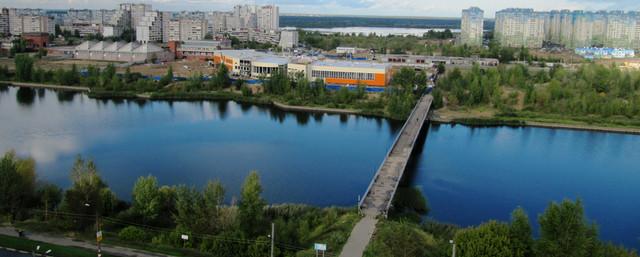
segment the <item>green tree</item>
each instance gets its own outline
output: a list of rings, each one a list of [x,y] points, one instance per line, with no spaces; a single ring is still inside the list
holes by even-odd
[[[58,206],[62,199],[62,189],[53,184],[45,183],[40,185],[39,185],[36,191],[36,197],[39,201],[39,205],[45,212],[45,220],[48,219],[49,212],[55,210]]]
[[[509,235],[511,240],[512,252],[514,257],[529,257],[533,255],[533,248],[532,229],[530,224],[529,219],[523,208],[518,208],[512,212],[511,217],[511,221],[509,229]]]
[[[547,208],[544,213],[539,216],[538,221],[540,225],[540,237],[536,248],[538,255],[552,257],[570,257],[587,256],[589,247],[593,239],[589,234],[593,229],[588,225],[584,216],[584,212],[581,200],[573,201],[565,200],[560,203],[552,202]]]
[[[365,257],[419,257],[428,256],[429,250],[435,245],[435,241],[433,237],[419,230],[419,228],[413,227],[410,223],[402,222],[396,222],[388,221],[379,225],[376,233],[376,237],[373,242],[369,244],[364,254]]]
[[[242,231],[249,237],[253,237],[260,234],[265,226],[263,223],[263,215],[266,204],[265,200],[261,197],[262,189],[259,176],[256,171],[252,171],[245,180],[241,189],[241,197],[239,202],[238,213],[239,224]]]
[[[205,187],[203,191],[203,196],[202,203],[198,204],[198,209],[199,215],[201,220],[200,223],[203,228],[210,233],[215,232],[220,232],[223,226],[221,224],[220,218],[222,214],[223,207],[225,195],[225,189],[220,181],[209,181]]]
[[[62,205],[62,209],[71,213],[81,214],[87,216],[103,216],[111,214],[116,202],[115,196],[103,181],[99,175],[99,173],[93,161],[86,161],[78,156],[72,168],[71,173],[72,186],[64,193],[64,200]],[[77,219],[70,224],[77,229],[82,229],[92,224],[96,220],[86,219]]]
[[[6,152],[0,161],[0,213],[10,213],[13,220],[22,212],[24,208],[29,207],[31,200],[34,196],[36,175],[35,174],[35,164],[34,160],[29,158],[25,159],[18,158],[13,151]]]
[[[438,62],[437,69],[437,73],[440,74],[444,74],[446,72],[446,68],[444,63],[440,62],[439,64]]]
[[[202,201],[202,196],[200,192],[194,188],[182,185],[177,187],[176,192],[175,208],[176,210],[173,215],[175,223],[176,223],[179,230],[185,230],[188,232],[193,232],[197,231],[202,228],[197,226],[199,221],[199,214],[196,208],[197,204]]]
[[[161,205],[161,198],[158,185],[157,178],[150,175],[146,177],[139,177],[134,185],[132,195],[132,210],[143,217],[141,218],[147,223],[156,219],[160,215]]]
[[[495,221],[491,221],[481,224],[479,227],[464,229],[457,232],[454,240],[458,246],[459,251],[457,256],[466,257],[509,257],[514,256],[511,249],[512,243],[509,237],[509,225]]]
[[[174,77],[173,72],[172,66],[169,66],[165,75],[161,78],[159,82],[161,86],[165,86],[170,84],[173,80]]]
[[[215,80],[217,89],[218,88],[227,88],[231,85],[230,80],[228,74],[229,73],[228,69],[226,65],[222,64],[223,65],[219,65],[219,67],[216,73]]]
[[[30,80],[32,77],[33,70],[34,66],[34,59],[25,54],[20,54],[18,55],[17,55],[14,61],[15,65],[15,74],[16,80],[25,82]]]

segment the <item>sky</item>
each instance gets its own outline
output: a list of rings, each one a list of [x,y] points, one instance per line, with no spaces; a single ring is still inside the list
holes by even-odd
[[[445,1],[439,0],[143,0],[137,1],[152,4],[155,9],[166,11],[198,10],[205,11],[223,11],[230,10],[235,4],[275,4],[279,6],[281,14],[292,13],[298,14],[351,15],[402,16],[435,17],[459,17],[462,9],[472,6],[477,6],[485,10],[485,17],[492,18],[497,10],[510,7],[531,8],[538,10],[567,9],[594,10],[635,10],[640,11],[640,0],[634,0],[449,0]],[[81,9],[85,8],[92,9],[115,9],[123,0],[0,0],[0,6],[24,8],[64,9],[72,8]]]

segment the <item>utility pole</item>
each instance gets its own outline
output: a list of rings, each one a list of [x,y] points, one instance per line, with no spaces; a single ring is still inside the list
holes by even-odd
[[[272,221],[271,232],[271,247],[270,256],[273,257],[274,257],[274,244],[275,230],[275,226],[273,222]]]
[[[96,230],[97,248],[97,257],[102,257],[101,250],[102,233],[100,224],[99,217],[97,210],[96,211]]]
[[[450,240],[450,242],[452,245],[452,257],[455,257],[456,255],[456,245],[454,241],[455,240]]]

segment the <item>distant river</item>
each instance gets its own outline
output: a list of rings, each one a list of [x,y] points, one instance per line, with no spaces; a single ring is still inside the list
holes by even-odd
[[[218,179],[228,188],[228,200],[237,195],[244,177],[252,170],[258,170],[262,179],[265,197],[272,203],[303,203],[321,206],[355,206],[359,194],[363,193],[402,124],[388,120],[347,115],[328,115],[284,112],[268,107],[225,102],[114,101],[89,99],[86,95],[4,87],[0,91],[0,151],[14,149],[22,156],[30,155],[36,159],[39,177],[64,187],[69,186],[69,171],[77,154],[96,161],[102,176],[121,199],[129,199],[132,186],[138,176],[155,175],[163,185],[185,184],[201,187],[207,180]],[[579,198],[583,200],[588,218],[598,222],[602,238],[640,249],[640,136],[619,134],[536,128],[518,128],[502,127],[480,128],[434,124],[430,127],[424,143],[420,144],[408,173],[408,183],[422,188],[428,198],[433,218],[466,226],[492,219],[508,220],[510,211],[523,205],[534,222],[550,201]]]
[[[332,33],[349,34],[353,33],[360,34],[369,35],[373,33],[379,36],[386,36],[390,35],[403,36],[408,36],[408,35],[421,37],[426,33],[431,30],[438,32],[446,30],[441,28],[404,28],[382,27],[337,27],[335,28],[302,28],[303,30],[308,31],[316,31],[321,33],[334,34]],[[458,29],[451,29],[451,31],[455,33],[459,33],[461,31]],[[295,27],[287,27],[281,29],[295,29]]]

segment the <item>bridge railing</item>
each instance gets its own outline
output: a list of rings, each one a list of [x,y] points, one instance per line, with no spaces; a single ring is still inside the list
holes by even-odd
[[[422,99],[423,95],[415,106],[414,106],[410,115],[405,122],[399,132],[396,136],[391,147],[389,149],[374,176],[367,188],[364,195],[360,200],[358,207],[359,210],[361,210],[365,200],[369,194],[371,189],[378,177],[387,159],[395,148],[407,125],[409,123],[413,113],[416,111],[419,106],[419,104]],[[386,211],[390,207],[387,204]],[[390,199],[389,202],[390,203],[393,199]],[[395,189],[394,192],[395,194]]]
[[[417,132],[411,140],[410,146],[411,150],[410,156],[414,149],[415,143],[421,131],[428,116],[428,113],[430,109],[430,105],[429,103],[429,108],[427,108],[427,112],[424,114],[425,116],[421,123],[419,125]],[[394,197],[401,180],[404,174],[406,167],[408,164],[408,158],[403,164],[401,168],[399,177],[397,183],[394,184],[394,188],[391,194],[392,198]],[[389,199],[385,208],[384,212],[385,218],[388,218],[388,210],[390,209],[393,199]],[[412,114],[414,114],[416,109],[418,108],[424,97],[432,97],[429,95],[423,95],[412,111]],[[412,115],[408,118],[413,118]]]

